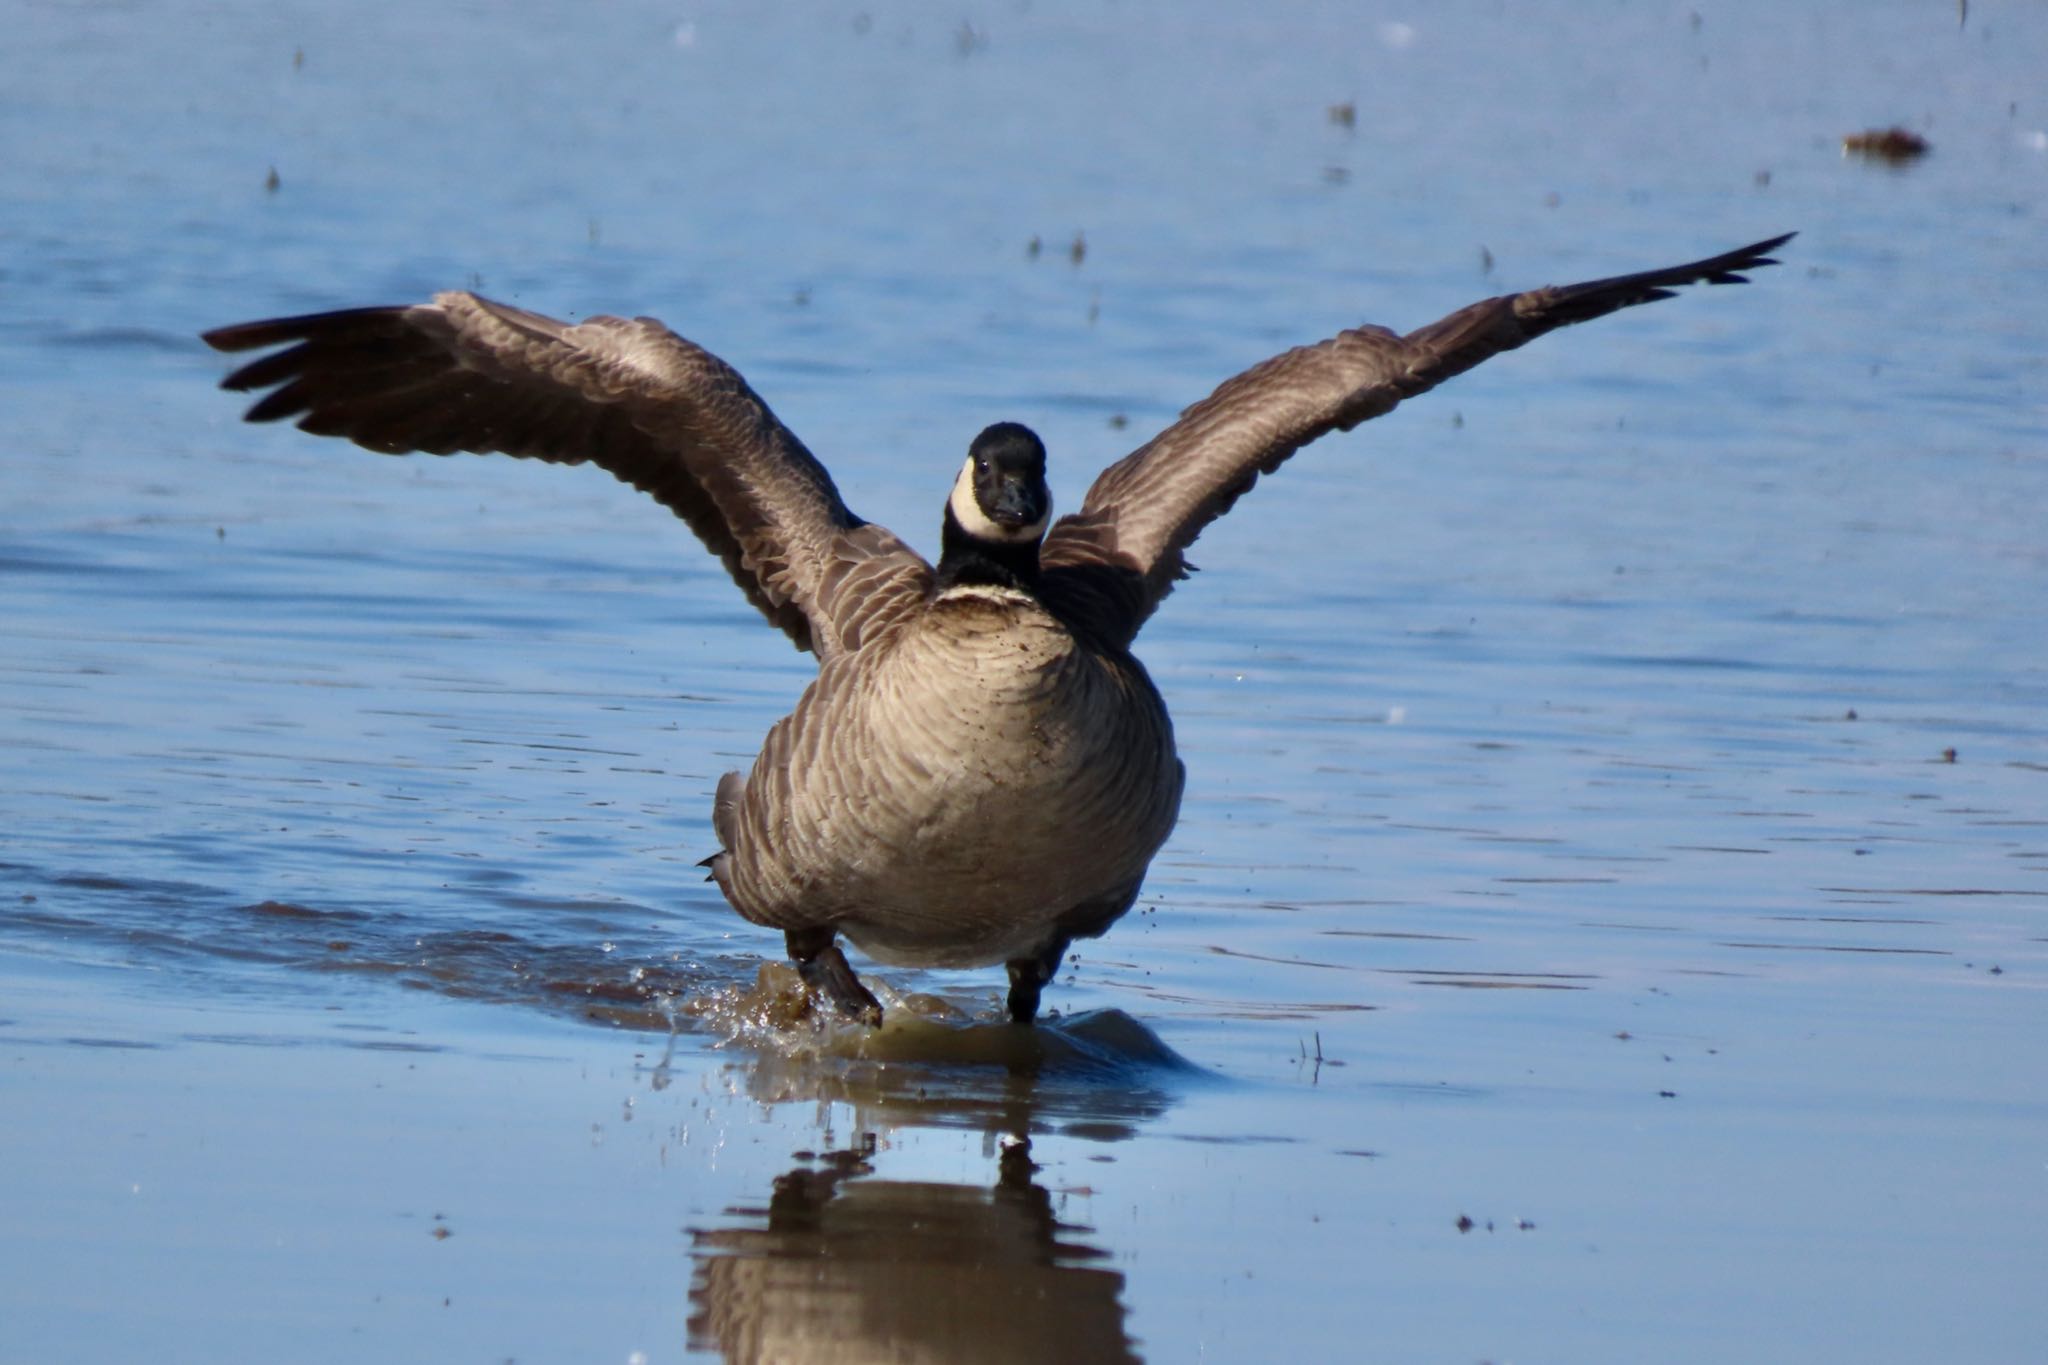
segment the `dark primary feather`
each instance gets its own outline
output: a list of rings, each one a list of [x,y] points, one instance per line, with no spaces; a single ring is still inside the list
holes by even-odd
[[[496,452],[564,464],[593,463],[672,508],[720,559],[751,602],[799,645],[828,657],[855,646],[863,630],[922,596],[930,567],[892,534],[862,521],[846,507],[828,473],[729,365],[650,319],[594,317],[574,326],[465,293],[443,293],[428,305],[350,310],[240,324],[205,333],[207,343],[228,352],[284,347],[237,369],[222,385],[234,391],[272,390],[248,410],[249,421],[293,419],[307,432],[343,437],[382,453]]]
[[[1488,359],[1557,328],[1670,296],[1685,284],[1744,284],[1746,271],[1777,264],[1768,254],[1796,234],[1788,234],[1685,265],[1482,300],[1405,336],[1370,325],[1274,357],[1227,381],[1151,441],[1105,471],[1091,487],[1080,512],[1057,521],[1044,544],[1047,597],[1093,615],[1108,640],[1125,646],[1186,570],[1183,552],[1210,523],[1302,446],[1333,430],[1346,430]]]
[[[832,658],[922,602],[933,571],[893,533],[855,517],[826,471],[729,365],[650,319],[595,317],[575,326],[464,293],[442,293],[430,305],[350,310],[243,324],[204,334],[221,351],[281,348],[234,371],[224,388],[271,391],[249,410],[250,421],[296,418],[302,430],[347,438],[378,452],[497,452],[567,464],[593,463],[671,507],[719,558],[751,602],[800,646]],[[1042,592],[1062,617],[1106,646],[1124,648],[1187,569],[1183,553],[1205,527],[1302,446],[1333,430],[1346,430],[1492,357],[1556,328],[1671,296],[1685,284],[1739,284],[1793,233],[1686,265],[1483,300],[1404,336],[1370,325],[1274,357],[1225,382],[1158,436],[1099,476],[1078,513],[1059,520],[1044,542]]]

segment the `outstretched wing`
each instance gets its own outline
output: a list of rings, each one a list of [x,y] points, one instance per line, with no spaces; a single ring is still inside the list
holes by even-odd
[[[272,390],[247,411],[251,422],[294,418],[306,432],[343,437],[382,453],[500,453],[564,464],[593,463],[673,509],[720,559],[751,602],[798,644],[827,658],[857,646],[863,629],[921,598],[932,571],[922,558],[886,529],[862,521],[847,508],[826,470],[729,365],[653,320],[596,316],[575,326],[459,291],[422,305],[348,310],[241,324],[204,333],[207,343],[227,352],[283,347],[236,370],[222,384],[232,391]]]
[[[1675,267],[1482,300],[1405,336],[1370,325],[1276,356],[1225,382],[1160,435],[1105,471],[1090,488],[1080,512],[1057,521],[1045,541],[1042,558],[1048,593],[1069,605],[1071,615],[1096,622],[1115,642],[1126,645],[1187,569],[1183,553],[1206,526],[1225,513],[1262,473],[1271,473],[1300,447],[1333,430],[1347,430],[1506,350],[1560,327],[1671,296],[1679,285],[1746,283],[1742,272],[1775,264],[1768,254],[1796,234],[1787,234],[1728,253]]]

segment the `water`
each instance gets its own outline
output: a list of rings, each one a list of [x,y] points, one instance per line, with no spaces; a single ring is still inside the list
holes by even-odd
[[[1643,6],[1227,9],[1037,4],[968,10],[689,6],[16,6],[0,67],[0,1082],[0,1358],[325,1359],[1147,1359],[2040,1359],[2048,882],[2048,322],[2042,231],[2048,22],[2033,5]],[[469,286],[558,315],[654,313],[734,362],[832,466],[852,505],[929,549],[958,450],[988,420],[1024,419],[1048,438],[1059,500],[1237,368],[1365,319],[1409,328],[1486,293],[1667,263],[1798,228],[1778,270],[1551,337],[1297,459],[1202,539],[1187,583],[1140,639],[1191,770],[1183,819],[1133,914],[1062,973],[1041,1055],[1013,1056],[993,974],[879,972],[908,1026],[870,1049],[737,1022],[772,937],[739,922],[700,879],[711,787],[790,703],[810,671],[664,513],[598,474],[471,458],[394,460],[239,421],[202,327]],[[1933,154],[1899,169],[1843,158],[1840,135],[1895,121],[1925,133]]]

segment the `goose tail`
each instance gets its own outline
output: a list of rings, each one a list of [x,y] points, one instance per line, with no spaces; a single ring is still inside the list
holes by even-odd
[[[736,841],[740,813],[747,785],[745,776],[737,771],[729,771],[722,776],[716,787],[713,811],[713,829],[722,846],[716,853],[700,861],[698,865],[710,869],[706,881],[715,881],[724,887],[731,850]]]

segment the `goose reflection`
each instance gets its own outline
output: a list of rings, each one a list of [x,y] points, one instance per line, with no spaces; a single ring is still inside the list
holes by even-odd
[[[876,1178],[872,1136],[857,1150],[829,1153],[779,1176],[766,1207],[727,1210],[739,1225],[692,1232],[696,1268],[691,1289],[690,1346],[719,1351],[733,1365],[778,1362],[992,1365],[999,1362],[1136,1362],[1121,1297],[1125,1277],[1104,1264],[1110,1253],[1084,1240],[1091,1229],[1060,1221],[1023,1138],[1005,1138],[992,1187]]]
[[[775,1180],[766,1204],[728,1209],[721,1226],[693,1230],[690,1344],[734,1362],[888,1362],[892,1365],[995,1365],[999,1362],[1118,1362],[1138,1360],[1125,1328],[1124,1279],[1087,1227],[1063,1221],[1032,1157],[1033,1140],[1103,1144],[1126,1140],[1173,1105],[1176,1092],[1207,1079],[1139,1021],[1116,1009],[1052,1018],[1041,1027],[918,1022],[916,1010],[898,1009],[880,1033],[865,1032],[855,1056],[792,1055],[770,1047],[735,1067],[742,1092],[760,1104],[814,1103],[830,1147],[836,1117],[861,1138],[847,1150],[797,1154],[798,1164]],[[904,1128],[977,1131],[995,1167],[990,1185],[895,1179],[878,1173],[878,1134]]]

